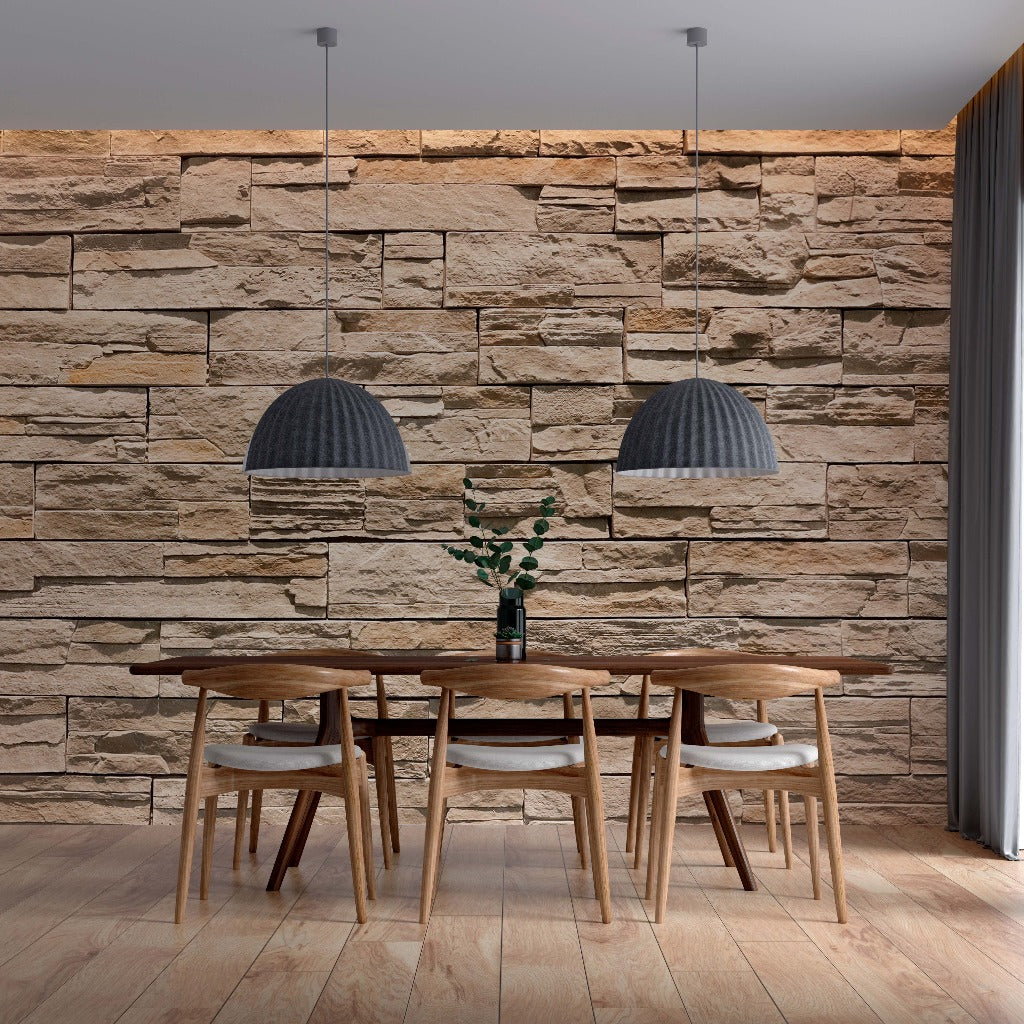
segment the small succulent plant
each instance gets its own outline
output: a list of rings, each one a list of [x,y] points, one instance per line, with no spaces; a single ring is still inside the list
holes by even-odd
[[[532,535],[527,540],[515,542],[503,538],[511,531],[508,526],[494,528],[482,525],[481,514],[487,505],[477,498],[472,479],[464,478],[463,483],[465,491],[464,504],[469,513],[466,521],[475,532],[469,538],[469,547],[442,545],[443,549],[455,559],[475,568],[476,576],[485,585],[501,589],[514,587],[527,592],[537,586],[537,580],[533,573],[540,567],[536,554],[544,545],[544,536],[550,530],[550,518],[555,512],[556,499],[551,496],[544,497],[539,504],[539,517],[533,522]],[[525,553],[513,566],[516,543],[525,549]]]
[[[498,641],[509,641],[522,640],[522,632],[516,629],[509,627],[505,627],[497,631],[495,635]]]

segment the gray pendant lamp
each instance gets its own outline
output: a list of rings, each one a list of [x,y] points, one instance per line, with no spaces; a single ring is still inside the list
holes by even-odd
[[[695,303],[694,307],[695,377],[677,382],[658,391],[641,406],[628,423],[619,451],[616,472],[625,476],[678,478],[760,476],[779,472],[773,441],[766,424],[752,403],[742,393],[725,384],[699,376],[699,119],[695,115]],[[686,29],[687,45],[695,48],[695,74],[699,88],[699,49],[707,44],[706,28]],[[698,115],[699,91],[695,91],[695,109]]]
[[[379,400],[363,388],[330,376],[328,339],[329,317],[329,142],[327,78],[329,48],[337,46],[337,29],[319,28],[316,35],[317,45],[325,48],[324,151],[324,376],[292,386],[267,408],[256,427],[247,450],[244,467],[247,475],[294,478],[345,478],[394,476],[410,474],[408,455],[396,425]]]

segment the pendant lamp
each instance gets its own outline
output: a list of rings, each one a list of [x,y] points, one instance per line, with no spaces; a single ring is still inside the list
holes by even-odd
[[[695,49],[695,223],[695,299],[694,308],[695,378],[678,381],[658,391],[641,406],[628,423],[620,448],[615,472],[624,476],[690,478],[770,475],[778,472],[776,453],[768,427],[752,403],[737,390],[725,384],[700,377],[699,342],[699,49],[707,44],[706,28],[686,29],[687,45]]]
[[[381,403],[363,388],[330,376],[328,335],[329,321],[329,177],[328,50],[337,45],[337,29],[319,28],[316,35],[317,45],[325,48],[324,155],[324,377],[297,384],[282,394],[264,412],[249,443],[244,466],[247,475],[294,478],[343,478],[395,476],[410,474],[408,455],[395,423]]]

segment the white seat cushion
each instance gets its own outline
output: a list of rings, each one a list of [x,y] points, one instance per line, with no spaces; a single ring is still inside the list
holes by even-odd
[[[730,720],[722,721],[706,721],[705,726],[706,734],[709,742],[715,744],[743,743],[769,739],[778,732],[777,727],[771,723],[752,720]]]
[[[487,770],[502,771],[535,771],[572,766],[582,763],[584,759],[584,749],[582,743],[541,746],[477,745],[458,743],[449,745],[447,751],[447,761],[453,764]]]
[[[814,763],[818,757],[817,746],[795,743],[772,746],[738,747],[693,745],[683,744],[680,748],[680,764],[727,771],[767,772],[793,768]],[[659,754],[667,758],[667,746],[663,746]]]
[[[260,772],[297,771],[340,764],[342,759],[340,745],[330,745],[291,747],[278,747],[236,744],[210,744],[204,748],[204,759],[211,764],[243,770]],[[356,756],[361,758],[362,752],[356,747]]]
[[[249,735],[266,742],[287,743],[315,743],[318,733],[318,728],[315,724],[273,721],[274,722],[252,723],[248,728]]]

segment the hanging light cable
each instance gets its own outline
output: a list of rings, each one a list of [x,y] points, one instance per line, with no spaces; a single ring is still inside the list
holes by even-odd
[[[749,400],[731,386],[700,376],[699,296],[700,278],[699,243],[700,221],[699,198],[699,49],[707,44],[707,28],[699,27],[686,29],[687,45],[695,49],[694,188],[695,208],[694,231],[695,246],[694,269],[694,377],[671,384],[652,395],[631,418],[620,446],[616,472],[621,475],[652,477],[717,477],[770,475],[778,472],[776,453],[767,425]]]
[[[256,427],[247,450],[244,469],[248,475],[295,478],[348,478],[408,475],[410,470],[407,452],[396,425],[380,401],[363,388],[330,376],[329,355],[329,107],[329,50],[337,45],[337,29],[328,27],[316,29],[317,45],[325,48],[324,91],[324,376],[290,387],[267,408]]]

